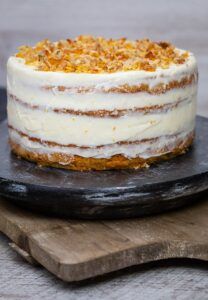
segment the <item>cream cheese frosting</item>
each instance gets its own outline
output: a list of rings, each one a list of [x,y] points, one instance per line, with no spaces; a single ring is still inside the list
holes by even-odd
[[[35,110],[22,106],[18,103],[13,101],[9,101],[8,106],[9,115],[8,116],[8,123],[14,128],[30,136],[49,141],[65,145],[70,144],[81,146],[97,146],[115,143],[122,141],[134,141],[153,138],[165,135],[171,135],[186,131],[190,128],[193,130],[196,110],[196,98],[194,95],[188,103],[182,104],[175,108],[164,113],[155,113],[143,115],[134,113],[118,118],[102,118],[98,117],[78,116],[67,114],[59,114],[49,111],[43,111]]]

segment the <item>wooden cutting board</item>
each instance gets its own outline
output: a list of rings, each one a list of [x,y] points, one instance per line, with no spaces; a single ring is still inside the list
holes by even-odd
[[[31,263],[39,263],[55,275],[65,281],[77,281],[107,273],[134,265],[162,259],[181,257],[208,260],[208,200],[201,201],[196,204],[180,210],[154,216],[142,218],[111,221],[94,221],[63,219],[48,217],[21,209],[6,201],[0,198],[0,230],[4,233],[14,242],[13,247]]]

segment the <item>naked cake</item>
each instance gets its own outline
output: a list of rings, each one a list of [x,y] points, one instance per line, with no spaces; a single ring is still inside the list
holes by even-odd
[[[8,59],[8,120],[10,143],[12,151],[21,157],[44,165],[76,170],[97,170],[131,168],[141,168],[163,159],[169,159],[174,156],[184,153],[192,143],[194,135],[196,108],[197,78],[197,66],[195,58],[192,53],[179,49],[166,42],[153,42],[147,39],[132,41],[123,38],[115,40],[89,36],[80,36],[73,40],[68,39],[55,42],[47,40],[37,43],[34,47],[22,46],[17,54]]]

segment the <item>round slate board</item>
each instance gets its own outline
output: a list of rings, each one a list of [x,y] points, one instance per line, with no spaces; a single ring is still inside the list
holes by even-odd
[[[196,140],[191,150],[186,154],[171,160],[160,163],[147,169],[135,170],[99,171],[83,172],[63,170],[45,167],[40,167],[33,163],[19,159],[14,155],[10,153],[6,121],[0,123],[0,194],[18,204],[31,209],[41,210],[46,213],[78,218],[117,218],[141,216],[148,214],[156,213],[181,206],[190,202],[194,199],[196,195],[208,189],[208,119],[201,117],[197,117],[197,121]]]

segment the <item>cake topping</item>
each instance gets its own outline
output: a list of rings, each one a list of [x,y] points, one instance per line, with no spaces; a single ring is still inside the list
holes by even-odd
[[[26,46],[21,46],[16,56],[24,59],[26,64],[29,65],[35,66],[37,70],[46,71],[57,71],[83,73],[111,73],[121,71],[143,70],[152,72],[159,68],[167,69],[171,64],[183,64],[186,60],[188,56],[188,52],[179,52],[172,44],[165,42],[154,42],[148,39],[132,41],[125,39],[127,38],[115,39],[105,39],[101,37],[84,36],[80,36],[73,40],[69,39],[52,42],[47,39],[37,43],[34,47]]]

